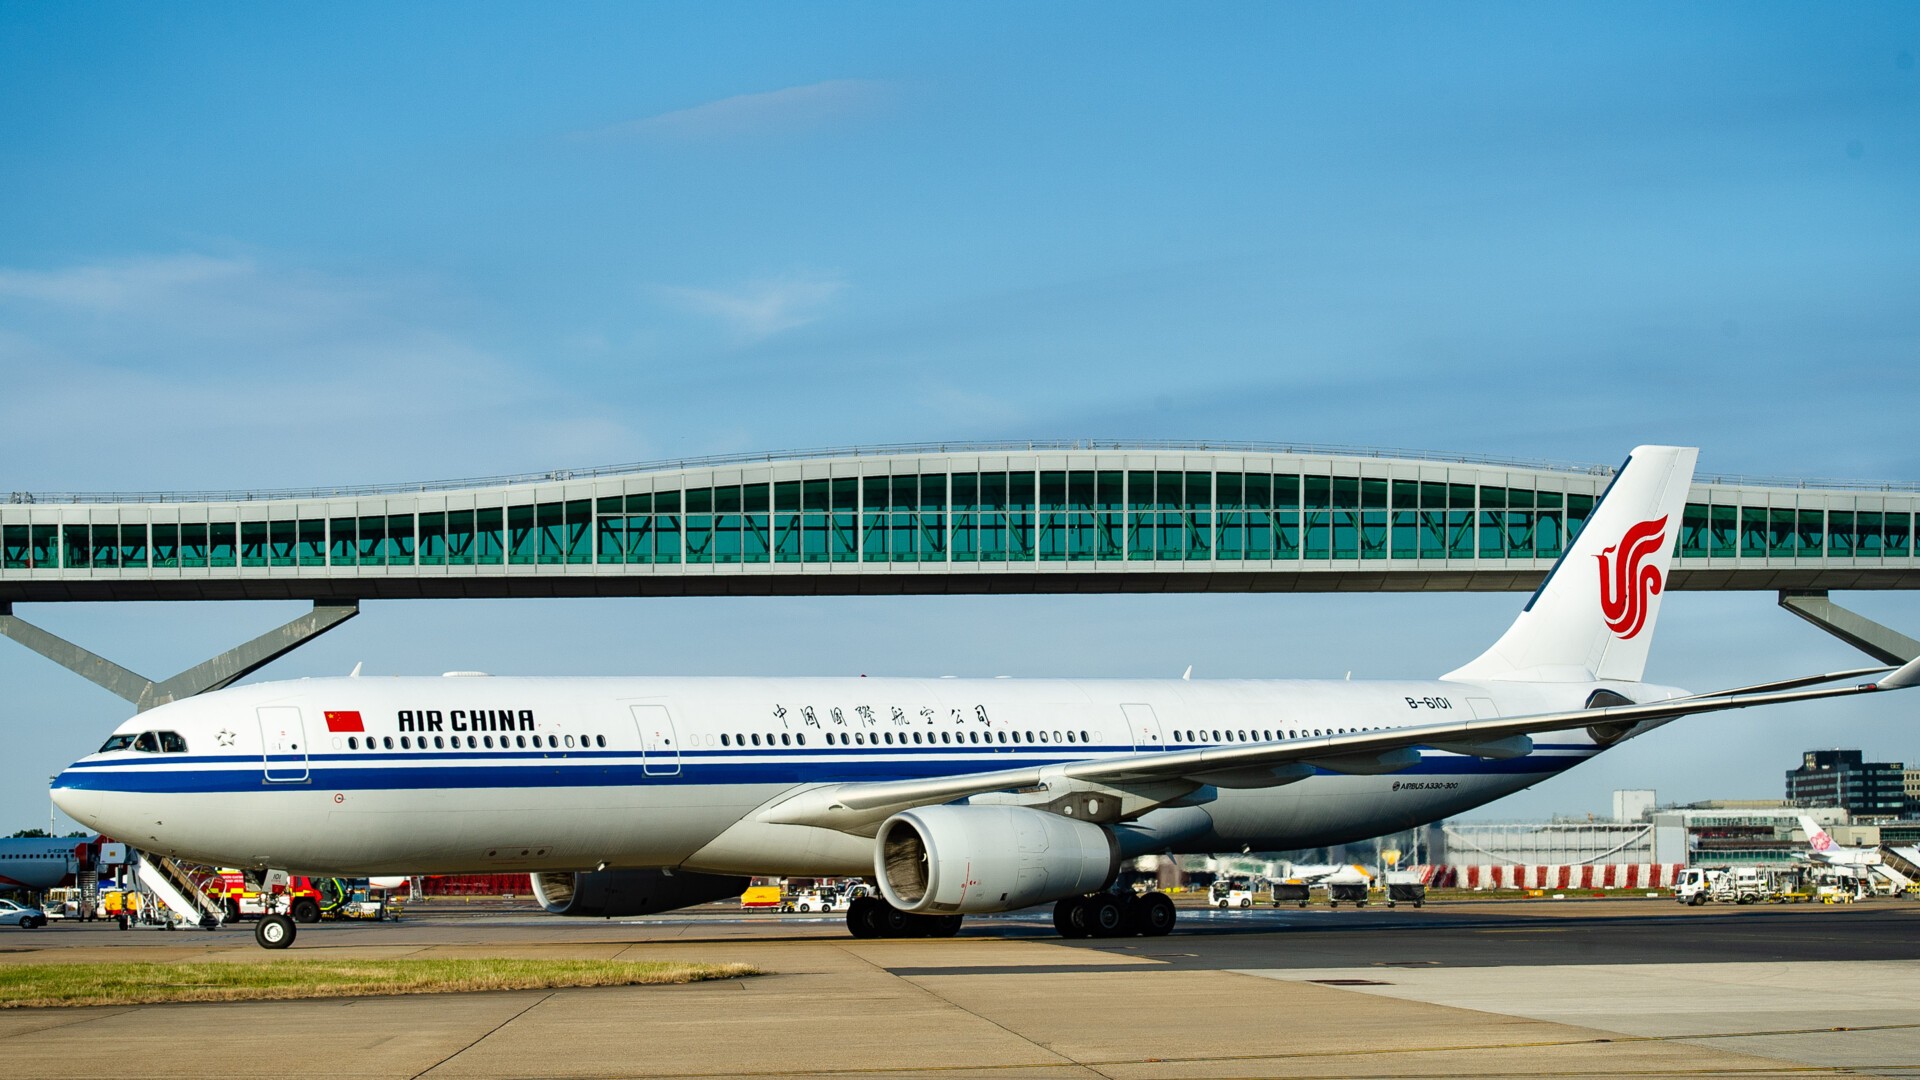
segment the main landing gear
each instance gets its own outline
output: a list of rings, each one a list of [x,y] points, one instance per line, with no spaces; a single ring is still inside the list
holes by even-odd
[[[847,909],[846,921],[850,932],[857,938],[952,937],[960,930],[964,917],[960,915],[929,916],[903,912],[876,897],[861,897],[853,900]]]
[[[1055,906],[1054,923],[1061,936],[1067,938],[1105,938],[1127,936],[1160,936],[1169,933],[1175,924],[1177,915],[1172,900],[1163,893],[1153,892],[1144,895],[1099,893],[1061,899]]]

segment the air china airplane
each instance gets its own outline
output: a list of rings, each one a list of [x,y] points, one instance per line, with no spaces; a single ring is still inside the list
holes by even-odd
[[[1575,541],[1510,628],[1486,653],[1437,680],[1378,682],[843,678],[337,678],[247,685],[165,705],[126,721],[99,751],[75,762],[53,782],[54,801],[72,817],[141,848],[215,865],[333,875],[529,870],[544,908],[560,916],[625,917],[670,910],[741,893],[748,875],[871,876],[882,895],[854,903],[846,916],[855,936],[952,935],[964,916],[1050,903],[1065,936],[1167,933],[1176,918],[1169,898],[1110,890],[1121,861],[1144,854],[1296,849],[1360,840],[1454,815],[1551,777],[1624,740],[1691,713],[1904,688],[1920,681],[1920,661],[1872,683],[1810,688],[1887,669],[1858,669],[1701,694],[1641,682],[1696,450],[1653,446],[1636,448]],[[260,944],[284,948],[294,926],[274,917],[260,922]]]

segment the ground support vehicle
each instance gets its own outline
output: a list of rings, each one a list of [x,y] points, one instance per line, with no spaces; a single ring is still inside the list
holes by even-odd
[[[1329,906],[1336,907],[1342,902],[1350,902],[1359,907],[1366,907],[1369,901],[1369,888],[1367,882],[1334,882],[1328,884]]]
[[[1703,905],[1713,898],[1714,889],[1725,875],[1724,870],[1695,867],[1684,868],[1673,888],[1674,899],[1679,903],[1690,906]]]
[[[1224,910],[1231,908],[1252,908],[1254,899],[1254,887],[1246,877],[1217,878],[1210,887],[1209,896],[1209,905]]]
[[[45,926],[48,921],[47,915],[39,908],[24,906],[9,900],[0,899],[0,926],[14,926],[24,929],[37,929]]]
[[[744,910],[767,910],[778,911],[785,910],[786,902],[778,885],[756,885],[748,887],[741,897],[740,907]]]
[[[799,891],[788,898],[784,906],[786,910],[804,913],[817,912],[832,912],[840,905],[837,892],[831,888],[823,888]]]
[[[1400,903],[1408,903],[1417,908],[1424,906],[1427,886],[1422,882],[1417,881],[1397,882],[1390,881],[1386,887],[1387,895],[1386,904],[1390,909]]]

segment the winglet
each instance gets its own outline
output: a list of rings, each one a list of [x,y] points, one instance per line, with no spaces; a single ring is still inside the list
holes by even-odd
[[[1905,688],[1920,685],[1920,658],[1915,658],[1888,675],[1876,681],[1877,687],[1884,690]]]

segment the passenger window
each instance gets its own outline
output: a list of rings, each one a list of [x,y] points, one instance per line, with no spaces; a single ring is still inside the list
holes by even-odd
[[[595,738],[596,746],[603,749],[606,745],[606,739],[604,735],[596,735]]]
[[[358,738],[350,735],[347,741],[349,750],[358,750]]]
[[[467,747],[470,749],[478,749],[478,738],[470,734],[467,738]]]
[[[797,743],[803,747],[805,744],[805,737],[804,733],[801,733],[796,736]]]
[[[154,732],[143,732],[136,737],[133,744],[133,750],[150,753],[158,752],[158,744]]]
[[[525,736],[516,736],[515,739],[517,748],[525,749],[527,744]]]
[[[382,741],[385,749],[390,750],[394,749],[394,741],[392,737],[384,737]]]
[[[435,749],[444,749],[443,736],[434,736],[434,743]]]
[[[564,743],[567,748],[572,748],[574,745],[574,735],[569,734],[564,737]]]
[[[783,732],[780,737],[782,746],[791,746],[790,736],[789,734]]]
[[[400,737],[400,746],[402,750],[410,749],[410,737],[404,735]]]
[[[493,739],[491,735],[487,735],[483,737],[483,746],[488,749],[493,749]]]
[[[1090,743],[1091,741],[1089,737],[1088,732],[1083,729],[1080,733],[1080,738],[1082,743]]]
[[[724,747],[730,745],[730,737],[727,733],[720,736],[720,744]]]

